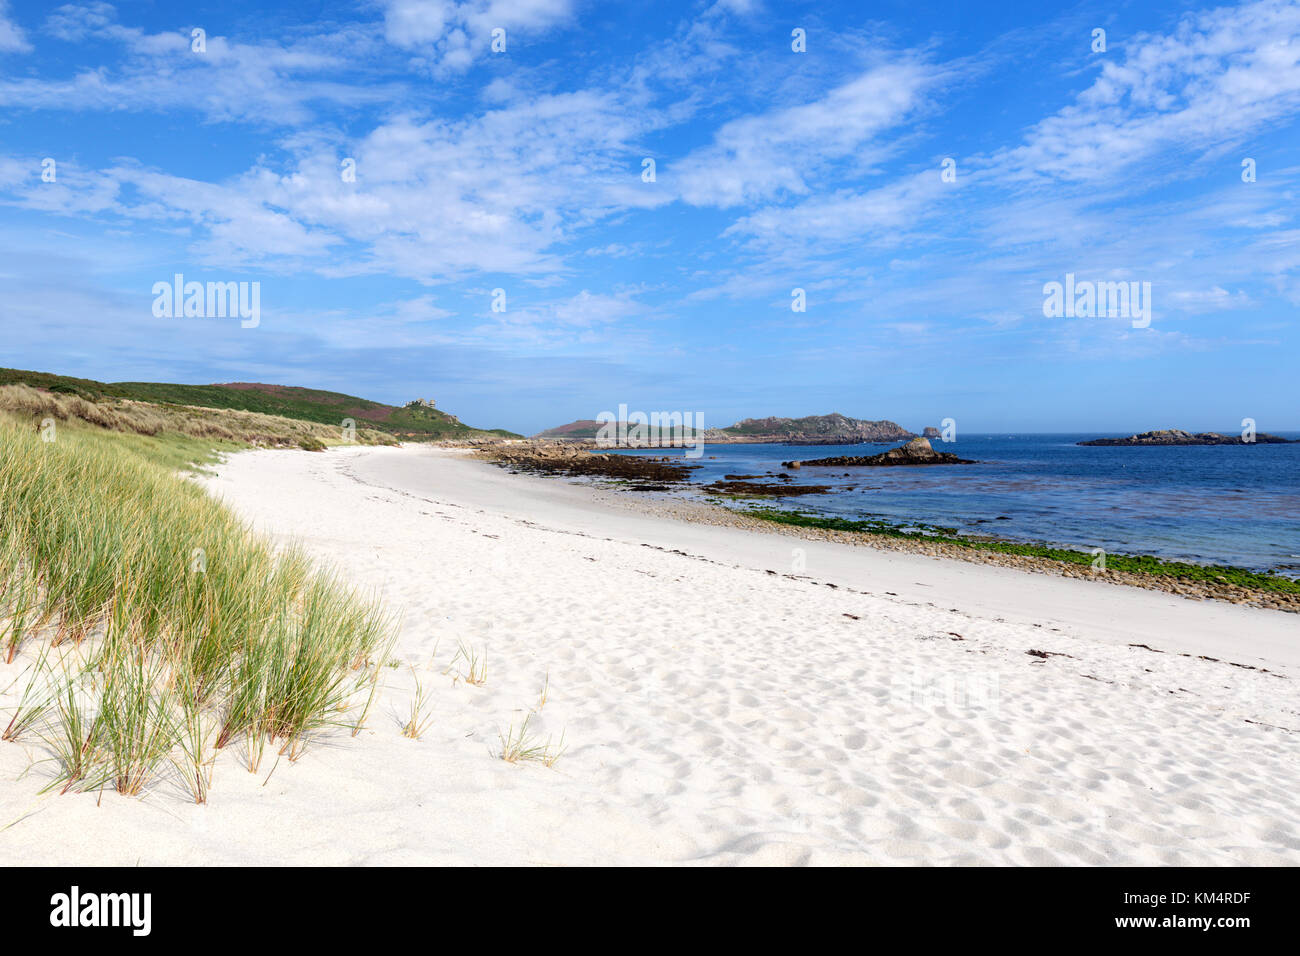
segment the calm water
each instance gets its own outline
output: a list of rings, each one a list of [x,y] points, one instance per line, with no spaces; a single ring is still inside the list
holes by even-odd
[[[936,449],[979,461],[977,465],[879,468],[810,468],[787,472],[797,483],[831,485],[832,493],[773,501],[774,506],[843,517],[923,522],[957,528],[960,532],[1118,553],[1141,553],[1194,561],[1300,573],[1300,444],[1239,446],[1134,447],[1079,447],[1076,442],[1103,434],[1040,435],[962,435],[955,443],[931,442]],[[704,485],[727,474],[781,473],[781,460],[876,454],[892,445],[807,446],[757,445],[707,445],[691,480]],[[680,457],[680,451],[659,449],[640,453]],[[1274,433],[1291,439],[1300,433]]]

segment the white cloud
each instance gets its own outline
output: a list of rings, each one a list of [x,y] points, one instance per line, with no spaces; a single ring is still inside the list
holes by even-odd
[[[705,13],[705,17],[719,13],[729,13],[741,16],[749,16],[763,10],[760,0],[717,0]]]
[[[240,173],[210,183],[123,161],[98,170],[61,162],[59,184],[38,184],[39,157],[0,158],[0,184],[12,205],[168,236],[172,253],[204,264],[337,276],[384,275],[439,286],[466,279],[509,286],[511,309],[469,333],[475,345],[503,338],[547,348],[596,336],[611,323],[652,315],[634,294],[589,291],[538,301],[541,288],[590,283],[589,271],[656,248],[661,219],[642,232],[643,211],[671,202],[731,210],[723,227],[710,213],[678,208],[666,264],[679,254],[682,304],[720,297],[753,300],[787,315],[790,287],[807,287],[824,323],[836,315],[891,322],[891,334],[930,334],[937,321],[1042,329],[1040,284],[1069,270],[1097,276],[1128,275],[1157,282],[1160,317],[1254,306],[1261,282],[1299,296],[1293,194],[1277,193],[1283,172],[1261,164],[1261,181],[1178,203],[1145,195],[1165,177],[1183,175],[1182,154],[1222,159],[1230,182],[1237,159],[1220,151],[1246,134],[1291,120],[1300,108],[1300,23],[1293,7],[1269,0],[1186,18],[1171,35],[1118,39],[1087,90],[1003,148],[960,159],[957,184],[940,180],[938,159],[904,154],[934,117],[931,100],[964,66],[929,63],[922,54],[894,53],[833,82],[822,73],[749,86],[753,53],[734,45],[742,27],[721,17],[750,5],[718,4],[629,62],[598,66],[573,92],[537,92],[551,75],[519,65],[484,85],[423,83],[423,93],[390,97],[392,61],[413,57],[447,71],[468,64],[497,24],[523,35],[556,27],[575,14],[572,3],[394,2],[383,21],[256,44],[210,35],[205,58],[190,53],[186,31],[153,34],[120,25],[108,4],[68,5],[48,17],[46,33],[72,43],[91,36],[117,44],[122,61],[53,81],[24,78],[0,80],[0,103],[56,109],[195,109],[206,118],[291,126]],[[428,341],[430,323],[456,301],[438,293],[380,307],[334,343],[365,348],[366,338]],[[318,102],[383,104],[383,118],[346,116],[338,129],[313,122]],[[643,155],[656,155],[659,183],[640,182]],[[356,159],[357,182],[341,181],[339,161]],[[437,334],[459,340],[455,322],[442,322]],[[700,116],[736,117],[710,130]],[[675,160],[674,144],[704,144]]]
[[[0,0],[0,53],[23,53],[28,52],[32,49],[22,29],[9,18],[8,0]]]
[[[788,180],[761,176],[765,165],[753,162],[735,189],[715,189],[731,200],[768,193],[770,202],[737,218],[723,235],[742,240],[750,262],[726,262],[691,299],[777,300],[790,289],[833,277],[842,303],[861,302],[867,314],[974,318],[999,325],[1041,326],[1041,283],[1070,271],[1103,277],[1124,275],[1154,282],[1160,320],[1259,307],[1258,290],[1270,283],[1282,295],[1294,295],[1300,284],[1289,277],[1300,265],[1295,238],[1297,170],[1267,168],[1257,183],[1241,183],[1238,153],[1227,148],[1251,134],[1294,122],[1300,107],[1300,6],[1266,1],[1185,18],[1169,36],[1141,35],[1121,45],[1112,34],[1112,53],[1095,82],[1070,105],[1028,128],[1020,145],[959,160],[957,183],[942,183],[937,165],[864,191],[829,176],[800,196],[799,183],[817,179],[797,173],[798,147],[772,146],[766,123],[745,137],[787,164]],[[881,242],[919,249],[926,264],[922,275],[873,269],[863,249]],[[1197,164],[1223,184],[1194,191],[1194,198],[1172,199],[1155,191],[1172,181],[1193,179]],[[1080,339],[1112,331],[1084,324],[1070,333]],[[731,172],[723,161],[719,177]]]
[[[20,77],[0,79],[0,104],[13,109],[93,111],[198,109],[208,120],[265,122],[279,125],[303,123],[313,118],[312,104],[325,102],[349,105],[391,103],[395,90],[381,83],[351,84],[341,77],[353,64],[383,43],[370,29],[355,25],[278,44],[270,42],[244,43],[209,32],[204,53],[193,52],[188,28],[155,34],[117,23],[115,9],[104,2],[60,6],[46,19],[45,32],[60,41],[80,44],[90,37],[118,45],[123,55],[118,63],[83,69],[67,78]]]
[[[113,31],[123,29],[116,25],[116,9],[110,4],[105,2],[68,3],[57,8],[46,17],[45,31],[56,38],[68,42],[79,42],[92,35],[111,35]]]
[[[542,32],[569,19],[573,12],[573,0],[429,0],[387,0],[385,7],[385,38],[399,48],[425,53],[437,68],[450,71],[466,70],[476,57],[488,50],[493,29],[505,29],[508,53],[514,30],[526,35]]]
[[[764,245],[814,242],[826,246],[860,241],[865,237],[888,237],[890,242],[898,242],[903,235],[911,233],[934,212],[943,197],[955,194],[960,187],[954,183],[943,183],[937,167],[865,192],[839,190],[786,207],[771,205],[739,219],[723,234],[752,237]]]
[[[544,348],[563,347],[603,341],[606,327],[634,318],[644,318],[651,311],[636,299],[639,290],[620,290],[613,293],[596,293],[583,289],[575,295],[554,299],[538,301],[530,296],[516,294],[507,298],[507,311],[503,313],[488,313],[488,297],[483,296],[484,310],[491,320],[475,328],[461,341],[465,344],[491,345],[506,342]],[[630,347],[637,339],[628,338],[623,343]]]
[[[816,100],[726,122],[717,132],[711,145],[698,149],[670,168],[683,200],[692,204],[725,207],[772,198],[780,194],[803,194],[810,191],[810,180],[832,163],[852,157],[859,165],[869,156],[880,157],[887,151],[874,138],[904,121],[922,105],[924,93],[938,81],[942,72],[919,62],[906,59],[874,67]]]
[[[414,348],[451,343],[454,338],[449,331],[432,327],[457,313],[442,307],[432,295],[424,295],[415,298],[384,303],[363,312],[352,310],[337,310],[303,317],[323,342],[334,348],[363,350],[372,349]]]
[[[1183,289],[1172,291],[1168,297],[1178,311],[1185,313],[1211,313],[1234,309],[1248,308],[1255,304],[1249,295],[1239,289],[1234,294],[1218,285],[1208,288]]]
[[[1114,47],[1102,62],[1100,76],[1074,103],[1032,127],[1023,145],[995,154],[991,164],[1001,175],[1020,180],[1101,181],[1171,148],[1199,155],[1216,148],[1236,143],[1272,122],[1295,113],[1300,104],[1300,5],[1286,0],[1265,0],[1186,16],[1171,35],[1142,34]]]
[[[99,171],[68,168],[69,185],[41,190],[38,159],[10,159],[0,169],[10,186],[8,203],[70,215],[101,211],[183,230],[193,251],[212,264],[308,268],[327,276],[386,274],[432,283],[487,272],[544,278],[567,268],[552,249],[630,204],[670,201],[640,180],[640,166],[628,142],[643,132],[644,119],[628,115],[616,95],[581,91],[533,98],[455,121],[394,117],[353,143],[335,143],[325,136],[288,137],[280,146],[295,152],[284,173],[262,163],[224,182],[206,182],[124,163]],[[343,155],[355,159],[356,182],[343,182],[339,168]]]

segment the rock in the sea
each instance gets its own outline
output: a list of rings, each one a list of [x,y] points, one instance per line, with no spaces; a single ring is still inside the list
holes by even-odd
[[[1291,440],[1264,433],[1256,433],[1253,442],[1248,442],[1240,435],[1226,435],[1211,432],[1194,434],[1178,429],[1161,429],[1133,435],[1125,438],[1105,438],[1078,442],[1079,445],[1090,446],[1221,445],[1266,444],[1291,443]]]
[[[797,468],[803,466],[896,466],[950,464],[972,464],[977,462],[971,460],[963,459],[951,453],[935,452],[926,438],[915,438],[905,444],[878,455],[868,456],[842,456],[798,462],[783,462],[783,467]]]
[[[922,436],[927,439],[937,439],[942,437],[942,432],[937,428],[932,426],[928,426],[923,429]]]
[[[779,497],[829,493],[830,486],[818,485],[776,484],[739,481],[717,481],[704,487],[704,491],[720,494],[767,497]]]
[[[690,470],[700,466],[695,465],[671,464],[639,456],[591,453],[579,444],[564,442],[529,441],[509,445],[480,448],[479,456],[502,465],[522,470],[549,473],[630,479],[644,483],[680,482],[688,479]]]

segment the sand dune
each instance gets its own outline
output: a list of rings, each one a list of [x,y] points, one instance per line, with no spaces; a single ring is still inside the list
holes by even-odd
[[[0,746],[0,853],[7,862],[107,864],[430,863],[1294,864],[1299,861],[1300,622],[1294,616],[1067,579],[653,517],[636,501],[551,479],[511,475],[453,452],[416,447],[235,454],[208,483],[211,491],[280,541],[297,540],[403,614],[398,657],[366,732],[321,739],[298,761],[248,774],[231,753],[218,764],[210,805],[198,808],[165,786],[141,800],[92,795],[40,796],[42,754],[9,744]],[[549,674],[549,699],[531,721],[541,739],[563,737],[568,750],[553,768],[495,760],[499,733],[534,710]],[[400,736],[416,678],[430,691],[432,723],[418,742]],[[484,653],[489,673],[482,687],[457,680],[459,644]],[[21,672],[21,660],[0,670],[0,688]]]

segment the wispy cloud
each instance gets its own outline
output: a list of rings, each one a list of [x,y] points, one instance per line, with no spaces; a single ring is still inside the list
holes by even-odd
[[[720,127],[710,145],[692,152],[673,168],[682,199],[696,205],[732,206],[769,199],[780,194],[807,195],[821,173],[850,157],[858,170],[889,153],[889,144],[876,141],[880,133],[898,126],[920,107],[925,92],[938,84],[943,72],[923,63],[906,59],[875,67],[815,100],[729,121]]]
[[[28,53],[32,48],[25,35],[24,31],[12,20],[8,0],[0,0],[0,54],[11,53]]]
[[[185,270],[263,279],[268,320],[258,347],[214,327],[211,368],[296,369],[384,361],[403,367],[450,349],[482,367],[445,373],[500,386],[500,363],[544,358],[552,369],[595,369],[609,381],[684,381],[724,357],[734,385],[762,369],[821,381],[815,363],[845,368],[839,381],[852,381],[855,357],[888,377],[890,355],[937,361],[960,351],[965,367],[1061,362],[1171,361],[1210,347],[1274,340],[1300,299],[1300,171],[1293,158],[1300,107],[1300,7],[1272,0],[1201,9],[1135,9],[1107,23],[1110,49],[1090,56],[1080,10],[1000,31],[972,22],[962,35],[926,31],[924,1],[913,19],[888,23],[848,2],[806,13],[814,43],[798,55],[778,6],[743,0],[622,7],[565,0],[389,0],[319,23],[288,5],[253,28],[237,18],[192,24],[172,11],[76,2],[19,18],[0,0],[0,228],[10,259],[38,267],[18,312],[25,323],[57,310],[44,339],[27,329],[11,338],[40,364],[88,353],[87,342],[201,368],[179,326],[154,323],[143,297],[152,279]],[[1069,273],[1152,282],[1157,319],[1149,330],[1110,321],[1059,321],[1041,315],[1042,285]],[[44,269],[28,247],[78,253]],[[805,290],[808,312],[790,312],[793,288]],[[491,52],[492,30],[505,30],[507,53]],[[506,290],[508,310],[490,310],[494,288]],[[1244,158],[1258,165],[1254,182],[1241,178]],[[206,29],[203,52],[193,49],[192,29]]]
[[[1142,33],[1118,43],[1110,56],[1099,57],[1100,75],[1074,102],[1034,125],[1021,145],[996,152],[987,164],[1001,176],[1030,181],[1102,182],[1170,150],[1198,159],[1242,143],[1247,136],[1273,122],[1296,114],[1300,100],[1300,6],[1286,0],[1263,1],[1184,15],[1171,33]],[[1162,175],[1155,168],[1137,174]]]
[[[468,69],[476,59],[489,51],[494,31],[503,31],[497,38],[504,41],[505,51],[509,53],[511,34],[536,35],[571,19],[574,11],[574,0],[385,0],[385,36],[391,44],[417,54],[420,63],[435,72],[462,71]]]
[[[158,32],[119,24],[116,9],[105,2],[62,5],[47,17],[43,32],[60,44],[80,45],[91,39],[114,45],[122,54],[117,62],[81,66],[65,77],[36,76],[0,78],[0,103],[9,109],[89,112],[198,110],[207,121],[231,122],[252,121],[280,126],[310,122],[321,104],[349,107],[383,104],[393,97],[396,83],[360,84],[346,81],[354,63],[369,56],[382,42],[373,28],[361,25],[277,42],[241,42],[215,33],[205,34],[202,52],[194,50],[193,26]],[[6,34],[0,17],[0,45]]]

